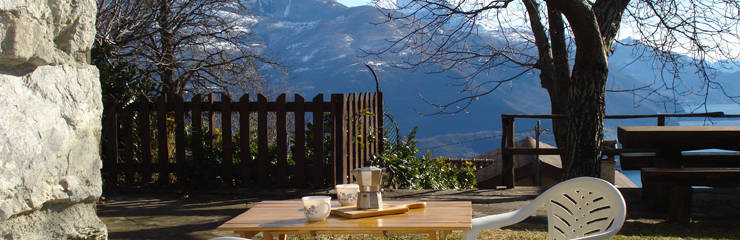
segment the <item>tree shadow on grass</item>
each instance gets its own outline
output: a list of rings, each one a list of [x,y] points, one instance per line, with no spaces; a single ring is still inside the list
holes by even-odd
[[[139,239],[143,240],[148,239],[181,239],[186,240],[207,239],[219,236],[214,231],[222,222],[208,222],[210,223],[194,224],[190,224],[173,226],[159,227],[143,229],[133,229],[130,231],[121,231],[109,232],[108,236],[110,240],[121,239]]]
[[[718,239],[740,239],[740,223],[736,222],[723,224],[713,223],[695,223],[685,224],[665,222],[635,221],[631,221],[626,223],[618,234],[626,236],[639,236],[644,238],[657,237],[695,238]]]
[[[145,200],[123,201],[110,202],[103,204],[97,206],[98,210],[98,215],[102,217],[121,217],[144,216],[223,216],[235,216],[247,210],[247,206],[248,202],[243,199],[219,201],[207,203],[195,203],[184,200],[164,200],[155,199],[151,200]]]
[[[230,232],[220,232],[215,229],[228,220],[242,213],[248,209],[248,199],[213,199],[209,202],[199,199],[178,199],[162,198],[144,199],[122,198],[114,201],[108,201],[97,206],[98,215],[108,226],[110,239],[208,239],[222,235],[230,235]]]

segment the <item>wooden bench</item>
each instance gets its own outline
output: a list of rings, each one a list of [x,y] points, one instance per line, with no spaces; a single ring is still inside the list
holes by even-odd
[[[643,200],[647,201],[650,207],[667,210],[669,219],[681,222],[690,222],[692,186],[723,187],[740,187],[740,153],[736,152],[685,152],[681,154],[680,165],[675,168],[656,167],[657,163],[664,160],[658,158],[655,152],[642,149],[637,151],[628,149],[620,154],[620,163],[623,170],[641,170],[641,179],[643,183]]]
[[[658,168],[643,168],[641,171],[641,176],[643,183],[643,189],[649,190],[645,192],[664,192],[655,190],[654,188],[663,188],[668,191],[668,195],[661,196],[663,199],[667,197],[669,201],[665,202],[659,198],[652,197],[647,199],[650,206],[663,206],[667,207],[669,219],[685,223],[690,221],[691,206],[692,186],[725,187],[740,187],[740,168],[682,168],[678,169]]]
[[[678,166],[682,168],[710,168],[714,167],[721,168],[740,168],[740,152],[683,152]],[[653,151],[642,149],[620,149],[620,165],[623,170],[639,170],[645,168],[656,168],[656,162],[661,160],[656,159],[657,155],[655,151]]]

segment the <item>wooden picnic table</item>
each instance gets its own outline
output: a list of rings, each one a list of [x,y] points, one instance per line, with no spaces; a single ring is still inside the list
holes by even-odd
[[[716,152],[684,153],[684,151],[707,149],[740,150],[740,126],[623,126],[618,128],[618,138],[622,147],[620,160],[623,170],[640,169],[643,183],[643,197],[652,206],[658,208],[667,208],[670,219],[682,222],[690,222],[691,186],[708,186],[717,187],[740,186],[740,154]]]
[[[618,138],[623,148],[651,148],[672,151],[681,151],[714,148],[718,148],[734,150],[740,150],[740,126],[620,126],[618,129]]]
[[[289,200],[285,201],[264,201],[257,204],[245,212],[219,226],[216,230],[233,231],[244,237],[249,238],[262,231],[265,239],[273,240],[273,236],[277,236],[281,239],[286,239],[286,234],[296,234],[306,236],[320,234],[372,234],[382,236],[387,234],[408,233],[417,233],[428,234],[431,240],[444,239],[452,230],[467,230],[472,228],[472,204],[468,201],[428,201],[425,208],[410,209],[407,213],[352,219],[333,216],[329,216],[325,221],[308,222],[304,214],[303,206],[300,200]],[[384,201],[384,205],[399,205],[413,203],[408,201]],[[339,203],[332,201],[332,207],[339,207]]]

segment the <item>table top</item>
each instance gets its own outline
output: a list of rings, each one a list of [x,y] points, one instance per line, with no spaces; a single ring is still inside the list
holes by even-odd
[[[740,150],[740,126],[620,126],[618,129],[618,138],[623,148],[644,148],[667,149],[673,149],[678,151],[713,148],[717,148],[731,150]]]
[[[623,131],[634,132],[740,132],[740,126],[620,126],[619,129],[623,129]]]
[[[410,209],[407,213],[355,219],[349,219],[330,215],[325,221],[308,222],[304,214],[304,209],[300,200],[288,200],[286,201],[264,201],[257,204],[245,212],[219,226],[217,230],[228,231],[255,232],[270,231],[374,231],[380,230],[397,231],[452,230],[461,230],[472,229],[472,204],[468,201],[427,201],[426,208]],[[398,205],[412,203],[411,201],[384,201],[384,205]],[[339,207],[338,202],[332,200],[332,207]]]

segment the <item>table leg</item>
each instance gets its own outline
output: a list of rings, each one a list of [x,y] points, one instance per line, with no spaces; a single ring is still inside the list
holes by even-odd
[[[272,232],[263,232],[263,236],[265,240],[274,240],[274,233]],[[287,239],[287,235],[285,234],[278,234],[278,240],[285,240]]]
[[[435,231],[430,231],[429,233],[428,231],[429,239],[432,240],[437,240],[437,232]]]
[[[439,239],[442,240],[446,240],[447,235],[448,235],[452,232],[448,230],[442,230],[441,232],[440,230]]]
[[[656,183],[648,181],[642,176],[642,185],[643,183],[642,192],[642,196],[643,200],[647,202],[648,206],[652,209],[660,211],[664,211],[668,210],[668,204],[665,203],[671,202],[669,198],[671,190],[671,186],[667,184],[661,183]]]
[[[246,238],[251,238],[258,233],[260,232],[236,232],[236,233],[241,236],[239,237]]]
[[[673,221],[686,224],[691,222],[691,218],[690,214],[691,210],[691,205],[692,189],[690,186],[682,185],[676,185],[671,187],[671,191],[670,195],[671,197],[669,201],[668,218],[671,221]]]

